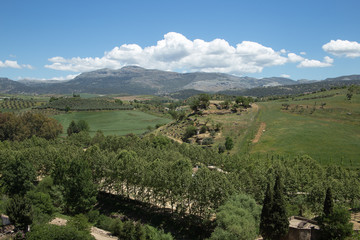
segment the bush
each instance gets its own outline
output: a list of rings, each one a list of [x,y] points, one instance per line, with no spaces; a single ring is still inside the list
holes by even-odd
[[[185,133],[183,139],[186,140],[191,137],[195,135],[196,135],[197,131],[197,128],[194,126],[188,126],[185,131]]]
[[[225,146],[226,150],[231,150],[232,149],[234,145],[233,141],[231,137],[226,137]]]
[[[79,231],[72,227],[68,226],[60,226],[49,224],[44,224],[42,225],[37,225],[33,227],[31,231],[26,234],[27,239],[30,240],[92,240],[95,238],[94,237],[90,235],[90,233]]]
[[[208,131],[208,127],[205,125],[203,125],[200,129],[200,133],[206,133],[204,132]]]
[[[210,138],[204,138],[202,142],[202,145],[210,145],[214,143],[214,142],[213,138],[209,137]]]
[[[113,231],[112,226],[113,228],[113,223],[115,220],[109,217],[104,215],[100,215],[96,224],[94,225],[97,227],[111,232]]]
[[[97,210],[92,210],[88,212],[87,215],[89,222],[95,224],[98,222],[100,215],[99,211]]]

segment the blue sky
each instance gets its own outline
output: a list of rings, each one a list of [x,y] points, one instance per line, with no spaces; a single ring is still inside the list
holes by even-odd
[[[245,76],[260,77],[287,76],[293,79],[321,79],[343,75],[360,74],[360,20],[358,12],[360,8],[360,0],[345,0],[259,1],[209,1],[112,1],[108,0],[98,1],[36,0],[30,1],[0,0],[0,76],[16,80],[23,78],[42,79],[64,79],[73,77],[81,72],[104,68],[112,68],[117,69],[127,65],[138,65],[143,67],[182,72],[204,71],[211,72],[221,72]]]

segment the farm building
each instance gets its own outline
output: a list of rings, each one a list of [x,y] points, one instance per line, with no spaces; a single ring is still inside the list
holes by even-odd
[[[289,231],[284,240],[314,240],[319,239],[319,226],[318,226],[316,221],[307,219],[302,217],[294,216],[292,216],[289,220]]]

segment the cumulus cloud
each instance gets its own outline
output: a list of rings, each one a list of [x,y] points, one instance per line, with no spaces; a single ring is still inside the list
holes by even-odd
[[[350,58],[360,57],[360,43],[353,41],[352,42],[347,40],[341,40],[337,39],[339,40],[332,40],[328,43],[322,46],[323,50],[336,56],[342,56]]]
[[[304,58],[294,53],[289,53],[288,56],[288,61],[291,62],[295,63],[296,62],[300,62],[304,60]]]
[[[301,60],[300,64],[296,66],[300,68],[315,67],[328,67],[332,66],[332,64],[334,60],[331,58],[327,56],[325,56],[323,61],[316,60],[304,59],[302,62]]]
[[[285,64],[288,61],[286,57],[281,56],[281,52],[278,52],[269,47],[264,46],[256,42],[244,41],[232,47],[228,42],[222,39],[216,39],[208,42],[200,39],[190,40],[181,34],[173,32],[170,32],[164,35],[164,39],[158,41],[156,45],[150,46],[143,48],[136,44],[125,44],[114,48],[110,51],[104,53],[104,56],[92,58],[91,57],[85,58],[76,57],[68,59],[59,56],[48,59],[52,63],[44,67],[59,70],[79,72],[94,70],[101,68],[120,68],[127,65],[138,65],[147,68],[155,68],[164,70],[185,71],[223,72],[236,74],[260,72],[266,67]]]
[[[25,68],[32,69],[32,66],[28,64],[19,65],[17,62],[18,61],[6,60],[4,62],[0,61],[0,68],[14,68],[18,69]]]
[[[90,57],[84,58],[76,57],[68,59],[58,56],[48,59],[52,63],[44,66],[51,69],[78,72],[90,71],[102,68],[110,68],[115,69],[130,65],[136,65],[147,68],[152,68],[182,72],[191,72],[195,71],[231,73],[237,75],[260,72],[266,67],[282,65],[291,62],[300,62],[306,60],[300,56],[283,49],[276,51],[269,47],[260,44],[256,42],[244,41],[233,46],[223,39],[215,39],[211,41],[205,41],[200,39],[190,40],[180,33],[169,32],[153,46],[142,47],[136,44],[124,44],[104,53],[102,57]]]

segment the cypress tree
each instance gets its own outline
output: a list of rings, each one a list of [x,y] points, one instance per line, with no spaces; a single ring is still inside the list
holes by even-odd
[[[333,199],[332,194],[330,186],[328,189],[327,187],[326,195],[324,203],[323,213],[324,211],[325,216],[329,216],[333,211]]]
[[[273,231],[273,227],[271,223],[271,212],[273,200],[273,195],[270,183],[268,183],[266,192],[265,193],[265,197],[263,202],[263,206],[261,214],[260,225],[260,233],[265,240],[270,238]]]
[[[273,224],[274,228],[272,233],[271,234],[271,239],[276,240],[280,239],[286,235],[288,231],[289,227],[289,223],[288,218],[286,212],[285,203],[283,197],[283,187],[280,178],[280,176],[278,175],[275,182],[274,189],[273,202],[271,210],[271,218],[270,222]]]

